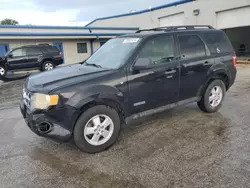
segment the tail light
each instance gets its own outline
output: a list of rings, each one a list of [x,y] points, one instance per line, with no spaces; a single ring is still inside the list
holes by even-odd
[[[59,56],[62,60],[62,54],[63,53],[59,52]]]
[[[232,59],[232,63],[234,68],[236,68],[236,56],[233,56]]]

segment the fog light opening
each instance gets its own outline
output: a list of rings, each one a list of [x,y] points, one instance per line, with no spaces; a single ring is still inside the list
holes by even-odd
[[[52,124],[48,122],[43,122],[39,124],[38,127],[38,132],[42,134],[45,134],[50,132],[52,128]]]

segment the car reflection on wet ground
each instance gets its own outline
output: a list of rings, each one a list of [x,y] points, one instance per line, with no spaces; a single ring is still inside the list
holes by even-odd
[[[222,109],[218,113],[210,114],[202,113],[195,104],[186,105],[172,110],[137,121],[123,128],[119,141],[108,150],[97,154],[88,154],[80,152],[72,143],[62,144],[37,136],[28,129],[18,109],[18,105],[24,80],[0,83],[0,123],[1,127],[0,136],[0,183],[0,187],[6,188],[21,187],[92,187],[96,188],[111,187],[193,187],[238,187],[250,187],[250,88],[250,67],[238,68],[237,80],[228,93]]]

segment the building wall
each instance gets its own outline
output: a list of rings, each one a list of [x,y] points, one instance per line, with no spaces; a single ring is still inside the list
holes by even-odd
[[[63,41],[64,54],[65,62],[66,64],[70,64],[79,62],[84,60],[90,56],[91,55],[90,42],[89,40],[67,40]],[[87,52],[89,53],[82,53],[78,54],[77,51],[77,43],[84,43],[86,42],[87,44]]]
[[[129,16],[119,17],[101,20],[96,21],[88,26],[100,26],[100,27],[108,25],[118,27],[140,27],[140,29],[147,28],[172,25],[180,25],[180,19],[175,19],[175,15],[180,16],[180,14],[185,14],[182,18],[181,24],[188,25],[201,24],[201,25],[205,24],[213,26],[220,29],[229,28],[237,26],[243,26],[250,25],[250,19],[248,19],[250,12],[250,0],[197,0],[195,1],[179,5],[161,9],[149,12]],[[224,16],[225,15],[224,11],[232,11],[228,14],[232,14],[236,12],[241,13],[232,20],[232,17],[221,17],[224,12]],[[165,17],[169,17],[169,24],[162,25],[160,22],[161,18]],[[195,9],[199,9],[200,13],[197,17],[192,13]],[[164,23],[168,23],[165,19]],[[220,23],[216,23],[219,19]],[[221,18],[223,19],[221,23]]]

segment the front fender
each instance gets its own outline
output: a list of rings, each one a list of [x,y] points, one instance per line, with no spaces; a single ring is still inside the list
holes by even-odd
[[[116,102],[123,107],[124,102],[124,98],[123,93],[116,88],[111,86],[103,85],[94,85],[96,86],[92,86],[84,88],[73,95],[66,103],[71,106],[76,107],[74,108],[80,109],[85,105],[91,102],[101,102],[104,100],[111,100]]]

